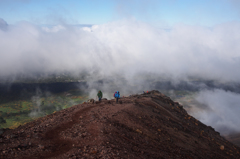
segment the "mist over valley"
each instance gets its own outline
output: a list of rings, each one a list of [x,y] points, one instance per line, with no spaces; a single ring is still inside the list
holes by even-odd
[[[55,81],[57,76],[59,80],[62,79],[60,75],[52,75],[45,79],[37,80],[37,78],[20,80],[17,78],[15,82],[9,83],[4,82],[0,84],[0,93],[1,128],[13,128],[42,116],[82,103],[92,98],[97,100],[97,94],[98,90],[102,90],[103,94],[103,98],[113,99],[112,95],[116,90],[120,91],[121,96],[130,96],[136,94],[141,94],[150,90],[158,90],[168,96],[173,100],[179,102],[186,109],[188,113],[204,123],[211,126],[224,135],[234,134],[240,132],[238,122],[239,106],[238,108],[240,87],[239,83],[223,83],[211,80],[196,80],[196,78],[186,81],[172,81],[161,78],[153,78],[153,75],[147,74],[139,74],[131,79],[136,82],[131,83],[123,77],[118,76],[117,78],[111,77],[104,79],[104,78],[94,81],[89,76],[87,81],[85,76],[81,76],[73,78],[70,76],[63,76],[65,81]]]
[[[83,102],[90,98],[96,98],[97,90],[102,90],[104,97],[111,99],[114,91],[120,91],[122,96],[127,96],[149,90],[159,90],[182,104],[189,113],[204,123],[213,127],[223,135],[240,132],[239,118],[240,90],[240,57],[239,53],[240,49],[240,25],[238,21],[222,23],[209,27],[198,25],[177,24],[167,28],[154,26],[132,18],[114,21],[103,24],[82,26],[70,25],[66,23],[50,26],[43,26],[24,21],[9,25],[3,18],[0,22],[0,70],[1,92],[1,127],[11,127],[7,123],[14,123],[21,119],[8,120],[11,115],[15,116],[21,113],[28,117],[42,116]],[[18,113],[18,108],[26,110]],[[68,92],[72,95],[67,96]]]

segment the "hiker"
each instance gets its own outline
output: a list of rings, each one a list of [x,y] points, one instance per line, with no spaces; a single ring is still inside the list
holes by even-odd
[[[114,96],[116,100],[116,103],[118,103],[118,99],[120,98],[120,92],[118,91],[114,93]]]
[[[99,101],[101,101],[102,95],[102,93],[100,89],[97,95],[99,99]]]

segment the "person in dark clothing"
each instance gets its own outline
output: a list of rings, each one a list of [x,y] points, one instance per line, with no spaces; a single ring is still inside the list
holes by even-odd
[[[114,93],[114,96],[116,100],[116,103],[118,103],[118,99],[120,98],[120,92],[118,91]]]
[[[97,95],[99,99],[99,101],[101,101],[102,95],[102,93],[100,89]]]

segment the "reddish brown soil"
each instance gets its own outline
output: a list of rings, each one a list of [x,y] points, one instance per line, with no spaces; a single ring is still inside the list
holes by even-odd
[[[207,158],[240,158],[240,148],[224,139],[220,134],[210,127],[203,124],[188,114],[181,105],[173,101],[168,97],[156,91],[152,91],[146,94],[136,95],[129,97],[121,98],[119,104],[116,104],[114,100],[105,100],[100,102],[80,104],[72,107],[41,118],[12,130],[6,130],[0,137],[0,158],[22,158],[26,159],[43,158],[57,158],[61,159],[72,158],[128,158],[132,159],[151,158],[171,158],[175,159],[180,158],[184,159]],[[220,146],[224,146],[224,149],[220,150]]]

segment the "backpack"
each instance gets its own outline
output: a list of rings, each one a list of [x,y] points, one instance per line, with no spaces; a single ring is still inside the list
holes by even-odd
[[[115,91],[114,97],[116,98],[120,98],[120,94],[118,90],[116,93]]]
[[[114,98],[116,93],[117,93],[116,91],[113,95]]]

